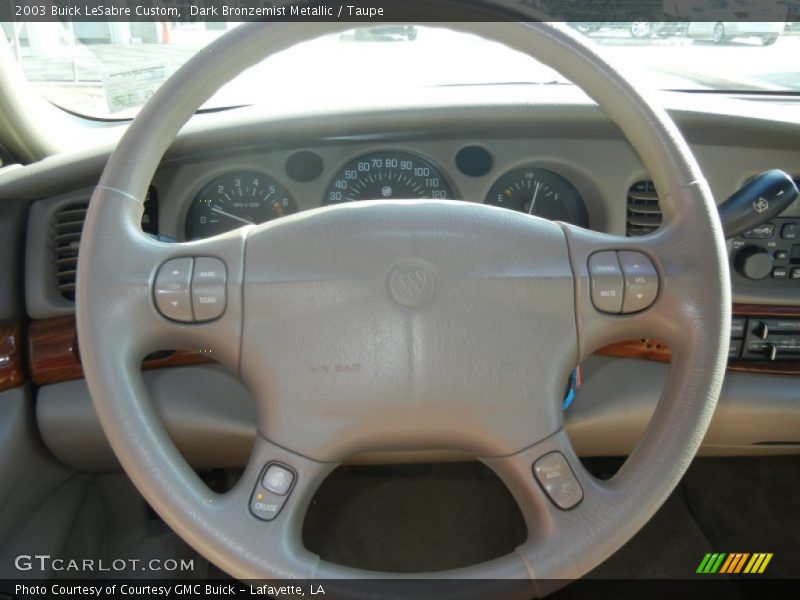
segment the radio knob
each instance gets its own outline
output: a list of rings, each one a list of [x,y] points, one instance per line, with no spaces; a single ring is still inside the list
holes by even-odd
[[[765,278],[771,273],[773,266],[773,258],[766,249],[756,246],[748,246],[740,251],[736,256],[735,263],[735,267],[739,274],[749,279],[758,280]]]

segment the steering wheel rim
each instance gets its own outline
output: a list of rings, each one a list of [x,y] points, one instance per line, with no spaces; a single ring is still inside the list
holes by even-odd
[[[267,55],[301,41],[349,28],[341,24],[251,23],[227,33],[184,65],[144,107],[112,154],[90,204],[80,250],[76,293],[77,327],[86,380],[103,430],[126,472],[147,501],[184,540],[229,574],[240,579],[397,577],[533,579],[538,595],[549,591],[548,581],[579,578],[617,550],[647,521],[676,486],[696,452],[711,419],[724,373],[731,304],[725,245],[714,202],[698,166],[674,124],[581,39],[558,25],[543,23],[459,23],[455,28],[500,41],[545,63],[583,88],[621,129],[638,153],[659,191],[665,225],[645,238],[620,238],[478,205],[429,202],[405,207],[387,202],[323,209],[195,242],[165,245],[145,236],[138,226],[146,190],[162,156],[182,126],[220,85]],[[567,303],[572,309],[560,315],[570,338],[554,351],[558,376],[602,345],[629,337],[658,336],[671,345],[673,360],[662,397],[646,432],[620,472],[610,481],[598,482],[583,469],[561,426],[561,415],[549,404],[527,420],[536,433],[525,446],[519,428],[501,440],[512,425],[498,415],[494,429],[475,418],[465,424],[439,421],[436,428],[449,435],[436,439],[433,430],[397,432],[393,448],[423,444],[462,445],[496,471],[518,501],[528,526],[528,540],[509,556],[453,571],[407,575],[369,572],[327,563],[304,548],[299,534],[305,509],[320,482],[348,454],[377,442],[361,420],[345,432],[358,432],[356,443],[301,442],[291,451],[280,431],[296,432],[306,406],[284,406],[275,396],[276,389],[298,394],[297,381],[272,382],[276,370],[250,363],[244,348],[255,348],[252,330],[286,341],[286,332],[262,320],[253,329],[246,323],[253,306],[264,307],[294,275],[273,270],[263,277],[253,264],[282,243],[313,234],[320,240],[313,256],[333,268],[345,258],[356,256],[352,248],[330,258],[336,243],[371,226],[405,240],[406,254],[381,262],[381,287],[399,259],[416,261],[423,243],[457,234],[507,236],[514,280],[537,281],[533,293],[542,295],[544,281],[570,282],[549,303]],[[240,482],[224,496],[210,492],[180,456],[149,402],[138,371],[142,356],[165,345],[176,348],[214,347],[214,356],[244,378],[262,402],[261,432]],[[227,309],[219,319],[206,323],[175,323],[159,314],[152,296],[158,267],[175,257],[215,257],[227,265]],[[603,250],[631,250],[647,255],[659,274],[659,293],[652,307],[629,316],[597,313],[591,302],[587,257]],[[295,470],[295,485],[277,519],[258,522],[247,509],[265,465],[275,460]],[[531,474],[533,463],[554,451],[564,456],[584,495],[570,511],[557,508]],[[445,246],[419,259],[444,289],[454,281],[435,259]],[[485,283],[505,267],[495,264],[471,278]],[[542,252],[552,252],[540,271],[526,271]],[[519,391],[514,375],[502,375],[500,387]],[[379,255],[387,245],[377,237],[365,243]],[[425,402],[408,406],[411,417],[431,409]],[[416,227],[429,235],[409,250]],[[531,15],[503,8],[509,19],[525,20]],[[518,398],[509,410],[514,417],[527,408]],[[498,2],[469,2],[498,11]],[[320,282],[319,268],[302,274]],[[397,308],[410,318],[416,307]],[[393,292],[381,290],[388,306]],[[460,587],[456,596],[476,594]],[[395,432],[381,423],[378,433]],[[531,308],[518,302],[511,311]],[[353,282],[350,271],[341,280]]]

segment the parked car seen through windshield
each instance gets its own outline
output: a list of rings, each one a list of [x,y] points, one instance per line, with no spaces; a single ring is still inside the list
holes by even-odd
[[[323,37],[299,45],[268,58],[223,88],[205,106],[211,108],[250,104],[297,105],[318,96],[342,93],[343,66],[348,64],[346,94],[407,92],[420,87],[479,84],[563,84],[563,78],[530,58],[491,41],[439,27],[403,25],[381,25]],[[50,101],[72,112],[99,118],[130,118],[165,79],[198,50],[238,23],[30,23],[4,23],[5,38],[28,80]],[[622,23],[570,23],[575,30],[592,39],[617,64],[624,65],[640,84],[660,89],[795,93],[800,91],[797,57],[800,53],[800,30],[783,22],[737,22],[657,23],[633,21]],[[400,68],[385,69],[388,63]]]

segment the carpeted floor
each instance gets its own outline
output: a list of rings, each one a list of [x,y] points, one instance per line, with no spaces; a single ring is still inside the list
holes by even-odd
[[[411,571],[451,568],[493,558],[508,552],[525,539],[524,524],[515,503],[497,477],[476,462],[446,465],[378,468],[353,467],[338,469],[320,490],[307,518],[304,536],[307,547],[333,562],[389,571]],[[766,573],[773,577],[798,577],[800,573],[800,520],[796,517],[800,494],[800,457],[771,457],[767,458],[697,459],[682,483],[655,516],[628,544],[589,575],[595,578],[691,578],[706,552],[771,552],[775,555]],[[589,463],[597,476],[610,475],[621,462],[607,459]]]
[[[321,488],[308,512],[304,528],[304,542],[309,549],[332,561],[351,566],[395,572],[442,570],[481,562],[510,552],[525,539],[525,525],[515,501],[494,473],[480,463],[445,463],[434,465],[413,465],[393,467],[343,467],[333,473]]]
[[[471,564],[506,554],[525,539],[524,525],[517,506],[498,478],[480,463],[375,467],[343,467],[334,472],[318,491],[303,528],[306,546],[327,560],[368,569],[405,572],[445,569]],[[590,577],[608,579],[692,577],[705,552],[771,552],[775,555],[765,575],[771,577],[798,577],[800,573],[800,519],[796,518],[800,496],[800,457],[773,458],[697,459],[680,486],[644,529],[616,554],[591,573]],[[123,475],[93,478],[89,483],[83,505],[65,549],[65,555],[107,557],[130,556],[195,557],[197,569],[189,576],[198,577],[222,575],[173,534],[147,507]],[[610,474],[620,462],[606,460],[589,462],[596,475]]]

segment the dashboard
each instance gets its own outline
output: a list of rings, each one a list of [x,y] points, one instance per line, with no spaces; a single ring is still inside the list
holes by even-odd
[[[205,237],[251,223],[258,223],[331,204],[365,200],[418,200],[429,199],[480,202],[604,231],[612,226],[609,201],[614,192],[601,181],[594,170],[592,153],[599,151],[582,142],[563,140],[461,138],[441,139],[407,139],[386,134],[379,140],[330,140],[303,147],[257,152],[237,152],[218,157],[189,158],[165,164],[152,182],[159,195],[160,233],[182,241]],[[620,176],[624,194],[626,184],[638,174],[635,169]]]
[[[189,204],[186,214],[185,239],[196,239],[218,234],[248,224],[258,224],[298,212],[297,194],[302,197],[301,206],[322,206],[364,200],[443,200],[464,199],[460,189],[468,191],[472,200],[550,219],[565,221],[584,227],[589,225],[586,206],[579,192],[565,177],[536,163],[505,165],[483,197],[478,196],[485,185],[482,179],[495,170],[493,153],[484,145],[466,143],[459,148],[431,148],[438,156],[434,159],[403,146],[372,149],[351,157],[352,149],[328,148],[317,150],[299,150],[289,153],[281,166],[282,156],[263,156],[264,169],[254,165],[260,161],[244,159],[242,167],[235,165],[203,182]],[[574,171],[566,163],[554,167],[564,171]],[[501,150],[504,143],[498,142],[492,146]],[[322,185],[319,199],[313,197]]]
[[[661,219],[658,193],[635,152],[617,129],[589,99],[572,90],[544,91],[531,102],[530,90],[499,88],[470,90],[468,102],[457,90],[428,90],[401,106],[329,109],[321,113],[267,115],[255,108],[201,116],[173,144],[154,175],[142,223],[145,231],[179,241],[197,239],[251,223],[260,223],[341,202],[375,199],[445,199],[460,202],[488,203],[617,235],[641,236],[657,229]],[[3,178],[6,194],[24,193],[33,199],[27,245],[26,296],[28,313],[36,319],[72,314],[75,267],[82,225],[91,192],[112,146],[73,156],[55,156],[23,169],[12,170]],[[718,204],[764,169],[779,168],[800,179],[800,156],[796,144],[799,126],[794,107],[740,100],[705,104],[692,95],[668,94],[665,103],[690,144]],[[771,237],[742,237],[729,241],[735,301],[742,304],[800,305],[800,279],[794,277],[800,258],[796,242],[782,236],[800,224],[800,207],[797,202],[774,221]],[[766,261],[778,269],[753,279],[750,260],[763,268]]]
[[[316,114],[269,115],[254,108],[199,116],[176,140],[153,177],[142,220],[144,230],[179,242],[201,238],[247,224],[292,217],[334,203],[381,198],[408,201],[430,198],[453,201],[452,210],[467,202],[487,203],[618,235],[644,235],[660,224],[659,196],[640,160],[621,133],[587,98],[581,96],[529,98],[530,90],[476,90],[469,101],[438,96],[455,92],[433,90],[403,106],[362,109],[357,107]],[[113,145],[71,155],[54,156],[31,166],[0,170],[0,197],[26,201],[29,207],[24,264],[30,374],[38,388],[37,417],[47,446],[65,462],[87,469],[110,468],[114,462],[97,425],[83,381],[74,329],[74,274],[86,206]],[[728,242],[732,270],[735,314],[731,361],[718,412],[703,454],[754,454],[800,452],[800,416],[796,396],[800,337],[785,328],[800,327],[800,280],[792,279],[797,241],[783,236],[800,222],[800,206],[797,202],[774,221],[768,237],[739,237]],[[705,105],[689,95],[668,95],[664,101],[689,143],[719,204],[757,173],[776,167],[800,178],[800,125],[795,108],[742,100]],[[145,379],[172,430],[180,432],[185,423],[194,423],[178,443],[198,466],[236,465],[250,450],[253,414],[247,390],[235,378],[210,365],[207,356],[166,352],[145,361]],[[602,350],[583,365],[583,386],[567,416],[567,427],[582,455],[620,455],[634,446],[658,399],[671,355],[657,340],[632,340]],[[767,252],[786,277],[773,277],[774,270],[757,280],[742,275],[737,262],[743,250]],[[225,439],[227,453],[212,452],[200,438]],[[217,390],[224,406],[202,396],[205,388]],[[92,431],[91,437],[70,435],[69,431]],[[772,361],[765,354],[774,345]]]

